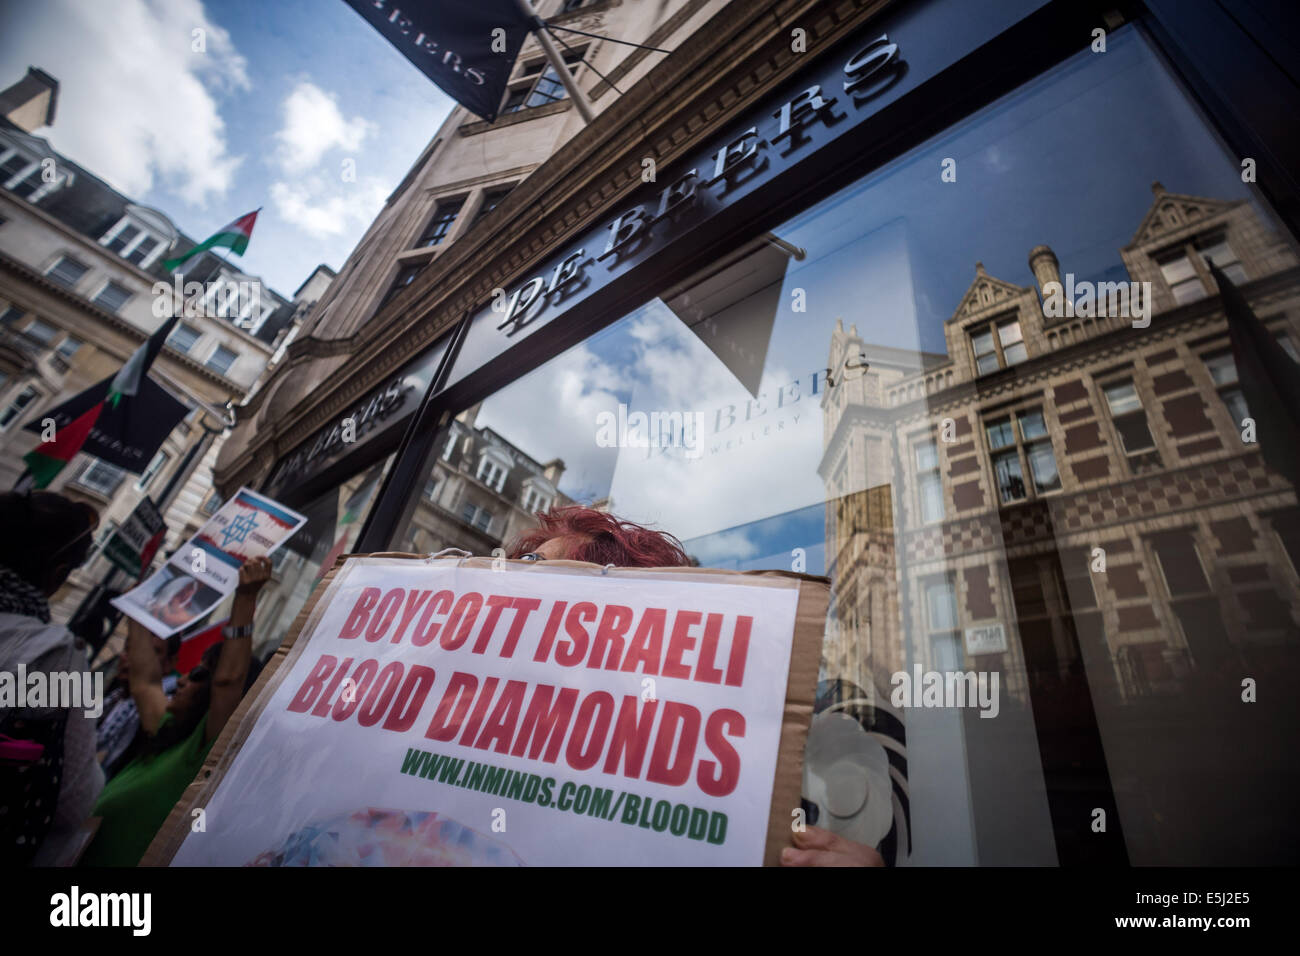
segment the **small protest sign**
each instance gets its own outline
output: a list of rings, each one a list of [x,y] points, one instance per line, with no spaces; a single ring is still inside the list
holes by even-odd
[[[301,515],[244,487],[225,503],[159,570],[137,587],[112,601],[113,606],[161,637],[169,637],[203,617],[237,586],[239,569],[249,558],[271,554],[307,520]]]
[[[108,560],[134,578],[139,578],[151,563],[164,538],[166,527],[164,520],[151,498],[145,496],[105,543],[104,555]]]

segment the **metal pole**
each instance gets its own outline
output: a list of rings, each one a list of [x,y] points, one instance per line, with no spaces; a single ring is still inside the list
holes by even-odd
[[[545,24],[536,14],[529,0],[515,0],[524,15],[534,23],[534,32],[547,57],[550,64],[557,72],[560,80],[585,122],[589,124],[594,120],[595,114],[589,102],[574,80],[558,49],[546,31]]]

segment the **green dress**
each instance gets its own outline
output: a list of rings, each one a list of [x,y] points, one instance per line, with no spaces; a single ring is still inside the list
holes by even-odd
[[[81,861],[86,866],[136,866],[174,806],[197,775],[213,743],[205,742],[206,714],[187,738],[158,753],[142,754],[134,759],[106,784],[91,815],[103,818],[99,829]],[[167,712],[159,723],[159,732],[174,718]]]

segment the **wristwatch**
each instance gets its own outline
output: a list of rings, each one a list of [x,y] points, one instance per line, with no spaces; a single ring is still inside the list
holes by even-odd
[[[253,630],[252,623],[236,627],[228,625],[224,626],[221,633],[223,638],[227,640],[247,637],[251,637]]]

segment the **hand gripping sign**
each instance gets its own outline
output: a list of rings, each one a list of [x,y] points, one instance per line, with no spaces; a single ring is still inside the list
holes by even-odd
[[[824,579],[781,572],[747,573],[693,569],[606,569],[578,562],[528,562],[376,555],[344,558],[321,584],[148,852],[145,862],[184,865],[774,865],[788,840],[791,810],[800,806],[802,757],[813,701],[828,590]],[[207,825],[195,832],[188,823],[201,806]]]

